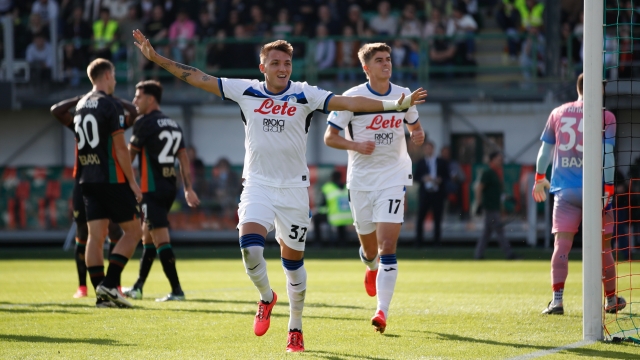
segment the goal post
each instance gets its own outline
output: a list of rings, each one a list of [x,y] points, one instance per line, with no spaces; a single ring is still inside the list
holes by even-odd
[[[602,155],[603,77],[604,37],[603,39],[604,0],[584,0],[584,11],[583,96],[584,100],[583,117],[583,195],[582,241],[583,251],[583,339],[589,341],[602,340],[604,336],[602,310],[602,214],[602,197],[598,195],[602,194]]]

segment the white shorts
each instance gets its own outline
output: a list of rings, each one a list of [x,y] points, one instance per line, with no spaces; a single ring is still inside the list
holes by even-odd
[[[289,248],[299,251],[304,251],[310,222],[310,214],[308,190],[306,187],[284,188],[279,188],[258,184],[245,186],[241,195],[238,212],[239,220],[238,227],[244,223],[253,222],[264,226],[269,232],[275,229],[275,235],[278,242],[282,239]]]
[[[366,235],[376,231],[376,223],[386,222],[387,223],[404,223],[404,210],[406,189],[404,185],[399,185],[392,187],[375,191],[364,191],[350,190],[350,206],[354,222],[355,228],[358,234]]]

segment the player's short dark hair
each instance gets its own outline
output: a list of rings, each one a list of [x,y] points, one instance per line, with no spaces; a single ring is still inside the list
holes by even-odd
[[[391,55],[392,50],[390,46],[385,43],[379,42],[377,43],[368,43],[363,45],[359,50],[357,55],[362,65],[364,65],[378,52],[387,52]]]
[[[101,76],[106,72],[115,70],[114,66],[109,60],[102,58],[97,58],[90,63],[87,68],[87,74],[92,83],[93,83]]]
[[[577,81],[577,90],[579,95],[583,95],[583,73],[582,73],[578,76]]]
[[[136,89],[141,89],[144,93],[144,94],[153,96],[158,104],[162,103],[161,102],[163,89],[161,83],[155,80],[146,80],[140,82],[136,84]]]
[[[501,155],[501,152],[496,150],[497,151],[492,151],[489,155],[489,162],[493,161],[496,157]]]
[[[260,64],[264,64],[268,55],[271,50],[276,50],[281,51],[287,54],[291,57],[293,56],[293,46],[288,42],[284,40],[277,40],[272,42],[265,44],[261,49],[259,57],[260,57]]]

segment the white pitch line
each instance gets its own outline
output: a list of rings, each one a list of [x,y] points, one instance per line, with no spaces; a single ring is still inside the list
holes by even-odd
[[[510,360],[517,360],[532,359],[541,357],[553,354],[565,350],[571,349],[578,348],[595,343],[595,341],[590,341],[585,340],[578,342],[551,349],[543,350],[528,354],[514,357],[507,359]]]

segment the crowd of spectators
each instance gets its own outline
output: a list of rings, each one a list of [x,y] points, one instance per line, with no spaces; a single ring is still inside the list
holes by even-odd
[[[319,71],[336,68],[339,81],[359,76],[349,69],[358,68],[357,49],[363,41],[385,40],[392,46],[394,65],[413,74],[427,55],[432,66],[432,76],[451,77],[461,73],[450,71],[455,66],[476,66],[476,46],[474,34],[479,33],[485,19],[492,17],[508,38],[505,48],[507,62],[524,67],[526,77],[545,74],[545,39],[544,0],[410,0],[401,2],[370,0],[292,0],[270,1],[244,0],[1,0],[0,14],[13,14],[15,30],[15,54],[17,58],[26,58],[45,78],[50,72],[50,65],[58,47],[51,43],[51,26],[56,28],[59,40],[64,42],[62,59],[65,78],[75,85],[84,67],[93,57],[105,57],[117,62],[126,60],[132,40],[129,34],[138,27],[154,43],[159,52],[178,61],[192,64],[197,57],[207,70],[256,68],[260,43],[277,38],[286,38],[294,44],[294,58],[305,58],[309,44],[315,45],[313,61]],[[582,64],[583,4],[578,0],[562,0],[561,33],[561,54],[564,72],[569,68],[567,64]],[[622,11],[607,11],[607,23],[622,24],[637,20],[638,14],[630,0],[621,1],[607,0]],[[607,48],[613,50],[630,44],[607,41]],[[429,52],[421,53],[420,42],[429,38]],[[610,28],[620,33],[631,33],[630,27]],[[198,44],[207,44],[205,52],[198,57]],[[146,70],[154,70],[153,64],[142,64]],[[610,56],[610,62],[619,60]],[[308,44],[306,39],[316,39]],[[402,77],[402,70],[395,75]]]

